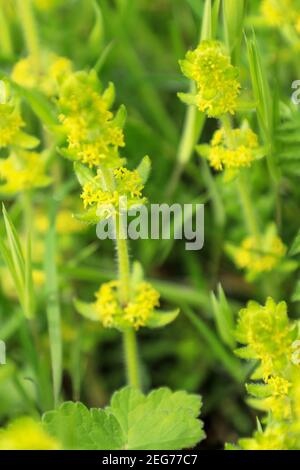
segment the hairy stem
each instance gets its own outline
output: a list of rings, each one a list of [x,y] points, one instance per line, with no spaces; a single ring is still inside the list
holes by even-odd
[[[118,212],[115,217],[116,243],[118,266],[119,290],[119,295],[121,306],[127,306],[130,296],[130,263],[126,236],[121,215]],[[125,360],[127,375],[127,381],[129,385],[140,388],[139,371],[139,364],[137,343],[136,336],[134,329],[128,329],[123,333],[124,351]],[[115,185],[112,173],[109,169],[101,169],[105,185],[108,190],[113,190]]]
[[[129,329],[123,333],[124,349],[125,359],[127,374],[127,380],[128,384],[132,386],[137,388],[141,388],[139,374],[138,350],[137,343],[136,335],[134,329]]]
[[[242,206],[243,210],[244,217],[247,229],[251,235],[257,239],[261,238],[260,237],[260,232],[255,209],[252,201],[249,189],[248,181],[242,168],[239,172],[237,180],[237,184]],[[232,131],[232,125],[231,120],[229,115],[224,115],[221,119],[222,124],[225,130],[228,148],[235,148],[235,140],[234,135]]]
[[[128,250],[127,241],[125,237],[124,228],[123,228],[121,216],[118,213],[116,216],[116,241],[118,260],[118,269],[120,286],[119,291],[120,297],[120,301],[122,305],[126,305],[128,303],[130,290],[130,266]]]

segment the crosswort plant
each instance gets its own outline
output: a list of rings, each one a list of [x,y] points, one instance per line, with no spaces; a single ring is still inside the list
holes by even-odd
[[[300,71],[297,59],[300,41],[299,0],[166,0],[160,3],[143,0],[0,0],[0,191],[3,209],[0,224],[0,341],[6,360],[0,360],[0,450],[170,450],[189,449],[266,450],[300,450],[300,339],[299,320],[300,280],[299,182],[300,170],[299,144],[300,114],[296,97]],[[128,237],[126,220],[150,204],[169,208],[169,226],[163,218],[163,235]],[[194,222],[195,211],[205,205],[205,244]],[[112,236],[99,236],[106,223]],[[190,243],[182,243],[183,233]],[[170,210],[176,214],[170,223]],[[186,223],[191,237],[186,237]]]

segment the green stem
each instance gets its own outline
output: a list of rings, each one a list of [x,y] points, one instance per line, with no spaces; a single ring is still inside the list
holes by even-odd
[[[119,291],[120,297],[120,301],[122,305],[126,305],[128,303],[130,290],[130,266],[128,250],[127,241],[125,237],[124,230],[122,223],[121,217],[118,213],[116,216],[116,241],[118,257],[118,262],[119,276],[120,286]]]
[[[133,329],[129,329],[124,332],[123,336],[124,344],[124,349],[126,366],[127,374],[127,381],[129,385],[137,388],[141,388],[139,376],[139,371],[138,352],[136,335]]]
[[[184,124],[176,158],[176,165],[167,190],[167,195],[170,197],[175,190],[184,168],[191,158],[204,126],[206,118],[204,114],[200,113],[195,106],[189,106],[186,112]],[[191,92],[194,92],[195,85],[191,83]]]
[[[125,306],[128,303],[130,295],[130,265],[127,241],[125,237],[121,216],[117,213],[116,218],[116,241],[118,257],[119,281],[119,292],[121,305]],[[138,352],[136,336],[134,329],[129,329],[123,332],[124,347],[125,361],[127,373],[127,381],[129,385],[140,388]]]
[[[245,176],[243,169],[240,169],[239,174],[237,180],[237,184],[242,206],[246,225],[248,230],[251,235],[257,239],[261,238],[260,237],[260,232],[256,214],[252,201],[249,189],[248,181]],[[222,124],[225,130],[228,148],[235,148],[236,144],[233,132],[232,131],[232,124],[229,115],[224,115],[221,119]]]
[[[2,7],[1,9],[0,7],[0,43],[2,52],[5,57],[12,57],[13,55],[13,49],[10,32],[9,26]]]
[[[115,217],[116,243],[118,262],[119,292],[120,302],[122,306],[126,306],[128,304],[130,296],[130,263],[126,236],[123,225],[121,216],[118,212]],[[125,360],[127,373],[127,381],[129,385],[140,388],[138,351],[135,331],[132,329],[127,329],[123,334]],[[115,186],[114,178],[111,171],[105,168],[102,168],[103,181],[107,190],[113,190]]]
[[[19,16],[22,24],[24,35],[26,42],[28,51],[32,58],[36,74],[40,69],[40,50],[39,37],[36,23],[33,11],[32,4],[32,0],[18,0],[17,4],[18,6]]]
[[[242,204],[245,221],[247,228],[252,236],[259,240],[260,237],[260,232],[255,211],[251,198],[248,186],[248,182],[246,178],[245,179],[245,175],[241,170],[237,180],[238,188],[241,200],[241,204]]]

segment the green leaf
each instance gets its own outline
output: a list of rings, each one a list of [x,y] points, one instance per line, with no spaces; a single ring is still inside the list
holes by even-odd
[[[43,94],[36,90],[25,88],[12,81],[10,82],[12,86],[29,104],[31,108],[38,118],[47,126],[51,128],[55,129],[58,123],[55,111],[53,107],[47,99]]]
[[[59,298],[58,276],[57,272],[56,261],[56,208],[54,203],[49,212],[50,225],[46,239],[45,263],[46,283],[47,305],[46,309],[47,313],[48,328],[50,345],[51,360],[53,387],[53,395],[55,405],[57,404],[59,397],[62,379],[62,345],[61,322],[61,312]]]
[[[201,422],[198,418],[202,404],[199,396],[189,394],[183,391],[173,393],[167,388],[158,389],[146,396],[136,388],[126,387],[114,394],[111,401],[111,406],[105,409],[94,409],[88,410],[83,404],[68,402],[62,405],[59,409],[46,413],[43,418],[43,423],[48,433],[60,441],[64,449],[113,450],[174,450],[192,447],[205,437]]]
[[[244,20],[246,9],[246,4],[245,0],[223,0],[223,11],[224,23],[225,41],[230,54],[234,55],[232,54],[235,52],[239,54],[242,41],[243,28],[244,24]]]
[[[218,296],[216,297],[212,291],[211,298],[213,309],[214,316],[217,328],[220,336],[225,344],[226,344],[232,349],[234,349],[236,345],[236,342],[234,338],[234,330],[235,326],[234,317],[233,313],[227,301],[225,294],[221,285],[219,283],[218,290]]]
[[[24,297],[25,313],[28,318],[33,318],[35,311],[35,300],[34,287],[32,269],[31,241],[30,233],[28,233],[27,238],[25,254],[25,267],[24,290]]]
[[[80,314],[84,317],[90,320],[95,321],[99,321],[99,316],[96,311],[95,308],[95,304],[93,303],[87,303],[83,302],[78,299],[74,299],[74,305],[78,313]]]
[[[80,183],[81,186],[83,186],[87,183],[93,180],[94,176],[93,172],[90,169],[83,165],[77,162],[75,162],[74,165],[74,170],[79,183]]]
[[[88,209],[83,212],[74,214],[73,216],[78,220],[81,222],[88,224],[98,224],[98,223],[101,219],[100,215],[97,214],[97,208],[95,207],[93,207]]]
[[[20,131],[21,132],[18,132],[14,139],[14,145],[19,146],[25,149],[32,149],[38,146],[40,142],[40,140],[34,136],[28,134]]]
[[[132,270],[130,282],[133,287],[144,280],[144,271],[142,266],[140,262],[138,261],[134,261],[132,265]]]
[[[116,450],[122,448],[122,434],[119,424],[113,415],[111,415],[100,409],[94,409],[88,410],[82,403],[65,402],[61,407],[54,411],[47,412],[43,418],[43,423],[48,433],[56,438],[61,444],[65,450]]]
[[[88,49],[98,51],[96,50],[102,49],[104,36],[103,17],[102,12],[100,8],[100,6],[96,0],[93,1],[93,6],[95,13],[95,23],[88,39]]]
[[[230,443],[226,443],[225,446],[225,450],[228,451],[237,451],[241,450],[238,446]]]
[[[146,183],[149,177],[151,170],[151,161],[149,157],[150,156],[145,156],[140,163],[137,168],[137,171],[139,174],[144,185]]]
[[[156,328],[164,327],[165,326],[171,323],[176,319],[180,312],[180,311],[181,310],[177,309],[176,310],[163,312],[165,311],[157,311],[153,312],[150,318],[147,323],[147,327],[155,329]]]
[[[249,383],[251,384],[246,384],[246,389],[249,394],[257,398],[265,398],[271,395],[272,392],[271,387],[265,384],[259,384]]]
[[[300,280],[298,280],[296,284],[296,286],[294,290],[291,298],[292,302],[299,302],[300,300]]]
[[[127,116],[127,111],[125,106],[123,105],[121,105],[118,110],[113,121],[115,125],[121,128],[123,128],[125,124]]]
[[[102,94],[104,100],[106,101],[108,108],[109,108],[113,105],[115,98],[115,87],[113,83],[111,82],[109,82],[108,87],[104,90],[103,95]]]
[[[179,92],[180,93],[177,93],[178,98],[185,104],[189,105],[196,105],[196,96],[195,94]]]
[[[293,242],[289,251],[289,255],[292,256],[298,255],[300,252],[300,230],[299,230]]]

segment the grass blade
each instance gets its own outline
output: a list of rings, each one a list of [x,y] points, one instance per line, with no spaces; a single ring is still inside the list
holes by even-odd
[[[53,387],[54,404],[57,406],[60,393],[62,378],[62,348],[61,325],[61,315],[58,291],[58,279],[55,258],[56,260],[56,229],[55,225],[56,217],[56,209],[54,203],[50,208],[50,225],[46,241],[45,262],[46,284],[47,310],[48,329],[49,335],[51,360]]]

